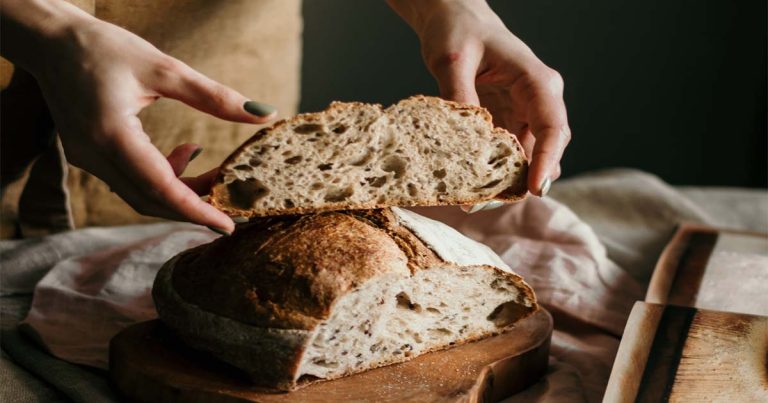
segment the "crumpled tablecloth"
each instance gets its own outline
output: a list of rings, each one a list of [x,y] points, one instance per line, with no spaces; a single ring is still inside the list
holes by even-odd
[[[768,223],[768,191],[716,190],[702,196],[699,189],[689,189],[690,198],[654,177],[634,171],[609,171],[557,183],[551,198],[536,198],[490,211],[467,216],[456,208],[419,208],[415,211],[453,226],[466,235],[490,246],[534,288],[541,303],[553,313],[555,324],[548,377],[509,401],[598,401],[602,396],[625,322],[635,300],[642,299],[655,260],[679,221],[691,221],[764,231]],[[156,317],[150,294],[154,274],[165,261],[182,250],[210,241],[217,236],[206,229],[188,224],[155,224],[150,225],[80,230],[34,240],[1,242],[3,313],[8,310],[17,315],[3,321],[3,347],[17,363],[56,386],[59,392],[76,401],[115,398],[104,382],[103,373],[58,361],[38,350],[12,326],[24,311],[24,301],[17,300],[35,284],[31,307],[19,328],[53,355],[69,362],[106,369],[108,340],[123,327]],[[718,212],[717,200],[730,211],[723,220]],[[6,308],[6,299],[16,295],[16,310]],[[60,381],[68,376],[80,380],[79,386]],[[735,199],[741,203],[743,214],[734,213]]]

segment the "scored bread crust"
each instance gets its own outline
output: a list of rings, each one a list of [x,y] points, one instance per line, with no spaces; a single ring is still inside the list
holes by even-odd
[[[314,329],[330,316],[337,301],[371,279],[394,273],[415,273],[438,265],[460,267],[444,260],[408,228],[402,225],[390,209],[370,211],[327,212],[314,215],[261,218],[240,226],[234,234],[182,253],[163,266],[153,287],[153,296],[161,319],[193,347],[210,352],[221,359],[243,369],[264,386],[287,390],[298,388],[297,371]],[[537,308],[535,294],[519,275],[482,263],[475,268],[503,273],[503,277],[518,293],[513,322],[533,313]],[[349,372],[355,372],[405,360],[405,359],[376,363]],[[489,334],[468,334],[456,342],[461,343],[484,337]],[[428,351],[447,347],[436,346]]]
[[[226,174],[232,171],[243,152],[274,132],[283,128],[301,124],[321,123],[325,116],[358,109],[374,107],[383,113],[387,113],[381,105],[356,102],[333,102],[324,111],[300,114],[290,118],[281,120],[271,126],[260,130],[240,146],[222,163],[217,177],[210,193],[209,203],[215,207],[231,216],[248,218],[264,216],[295,214],[301,214],[353,209],[376,209],[396,206],[430,206],[475,204],[491,200],[514,202],[526,198],[528,190],[526,181],[528,166],[528,162],[520,144],[515,135],[500,127],[494,127],[491,114],[483,107],[444,100],[440,98],[416,95],[397,103],[420,102],[429,108],[445,106],[458,113],[465,112],[481,118],[489,132],[494,136],[502,136],[512,140],[515,150],[521,158],[521,165],[513,177],[513,183],[495,195],[487,197],[445,197],[441,199],[420,199],[412,196],[407,202],[392,203],[375,201],[350,203],[346,202],[327,202],[321,206],[304,207],[300,206],[272,208],[255,208],[245,209],[235,206],[227,189]]]

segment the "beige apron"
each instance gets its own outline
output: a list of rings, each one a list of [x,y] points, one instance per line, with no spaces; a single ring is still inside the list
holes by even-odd
[[[161,50],[179,59],[212,78],[241,92],[247,97],[277,106],[281,117],[294,114],[298,105],[302,23],[300,0],[232,0],[222,1],[200,0],[81,0],[72,2],[99,18],[121,26],[151,42]],[[86,172],[62,162],[58,141],[37,141],[38,155],[32,162],[23,161],[13,168],[24,172],[12,185],[7,178],[3,178],[2,235],[6,237],[14,233],[14,221],[19,224],[24,236],[60,231],[72,227],[130,224],[155,220],[137,214],[102,182]],[[205,150],[188,168],[184,175],[196,175],[215,167],[237,146],[257,130],[255,126],[224,121],[193,109],[176,101],[162,99],[144,110],[140,115],[145,130],[159,150],[167,155],[177,144],[188,142],[200,144]],[[12,133],[3,126],[3,156],[25,146],[13,144],[5,138],[22,138],[27,133]],[[6,88],[11,67],[4,62],[2,66],[2,84]],[[3,90],[3,103],[14,102],[10,88]],[[16,130],[22,130],[23,125],[10,125]]]

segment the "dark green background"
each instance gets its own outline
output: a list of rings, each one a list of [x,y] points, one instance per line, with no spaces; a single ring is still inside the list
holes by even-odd
[[[563,160],[564,176],[605,167],[633,167],[649,171],[674,184],[768,187],[766,116],[766,36],[766,0],[611,1],[530,1],[498,0],[489,2],[514,33],[524,40],[544,62],[561,72],[566,82],[565,97],[574,138]],[[421,61],[417,39],[408,26],[381,0],[304,0],[305,27],[301,111],[321,110],[332,100],[356,100],[388,104],[415,93],[436,94],[436,86]]]

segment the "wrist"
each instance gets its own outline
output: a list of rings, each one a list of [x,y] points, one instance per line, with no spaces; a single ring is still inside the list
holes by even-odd
[[[433,18],[441,18],[449,14],[468,11],[474,13],[483,14],[489,11],[494,14],[485,0],[420,0],[416,1],[410,0],[386,0],[390,7],[420,36],[425,26],[427,26]]]

